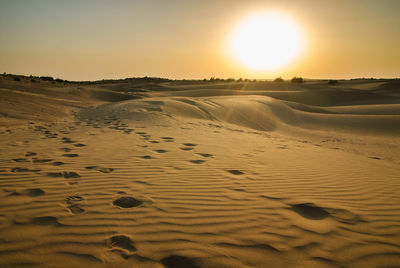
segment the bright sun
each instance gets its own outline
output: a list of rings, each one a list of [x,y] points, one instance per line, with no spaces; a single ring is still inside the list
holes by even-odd
[[[236,59],[251,69],[262,71],[276,69],[285,66],[294,60],[299,53],[302,47],[302,37],[299,28],[289,19],[281,15],[273,13],[260,13],[249,17],[242,21],[234,31],[230,41],[231,50]]]

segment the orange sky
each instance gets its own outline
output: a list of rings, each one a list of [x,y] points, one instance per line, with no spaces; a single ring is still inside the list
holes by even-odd
[[[72,80],[94,80],[106,78],[120,78],[140,76],[155,76],[173,78],[201,79],[212,77],[223,77],[269,79],[279,76],[290,78],[296,75],[311,78],[392,77],[400,77],[400,1],[324,1],[320,0],[298,1],[147,1],[98,0],[76,1],[43,0],[29,1],[0,0],[0,72],[20,74],[47,75]],[[291,18],[303,31],[306,44],[300,55],[294,62],[280,69],[255,72],[238,63],[229,52],[227,40],[235,25],[245,17],[260,11],[272,11],[281,13]]]

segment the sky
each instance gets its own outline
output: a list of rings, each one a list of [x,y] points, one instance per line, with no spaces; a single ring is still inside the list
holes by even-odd
[[[200,79],[213,77],[230,78],[272,79],[279,76],[286,78],[296,76],[331,79],[365,77],[380,77],[385,78],[400,77],[400,1],[394,0],[335,0],[282,1],[222,0],[130,0],[0,0],[0,72],[28,75],[46,75],[71,80],[93,80],[148,76],[182,79]],[[277,12],[291,19],[301,30],[304,41],[301,51],[293,62],[279,69],[255,71],[236,61],[229,48],[229,38],[240,21],[256,12]]]

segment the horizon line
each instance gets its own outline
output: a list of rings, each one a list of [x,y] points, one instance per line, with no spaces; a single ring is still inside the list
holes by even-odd
[[[119,81],[141,79],[157,80],[172,81],[199,81],[232,82],[262,82],[273,81],[278,78],[282,78],[284,82],[285,81],[289,81],[296,77],[302,78],[309,81],[315,80],[316,81],[323,81],[336,80],[340,81],[353,80],[399,80],[400,77],[368,77],[338,78],[310,78],[299,76],[294,76],[291,78],[284,78],[280,76],[273,78],[260,78],[262,79],[240,77],[236,78],[231,77],[225,78],[220,77],[212,76],[208,78],[202,78],[198,79],[194,78],[172,78],[153,76],[136,76],[121,78],[104,78],[96,80],[73,80],[63,79],[58,77],[54,77],[49,75],[35,75],[15,74],[4,72],[0,74],[2,76],[9,76],[30,78],[34,78],[52,81],[64,82],[79,83],[87,83]]]

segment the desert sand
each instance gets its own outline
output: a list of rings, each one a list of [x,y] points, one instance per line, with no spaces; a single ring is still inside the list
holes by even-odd
[[[331,86],[325,81],[311,81],[301,84],[287,82],[213,83],[181,81],[138,83],[130,81],[87,83],[61,83],[23,77],[17,82],[10,76],[0,76],[0,267],[341,267],[400,267],[400,80],[348,80]]]

